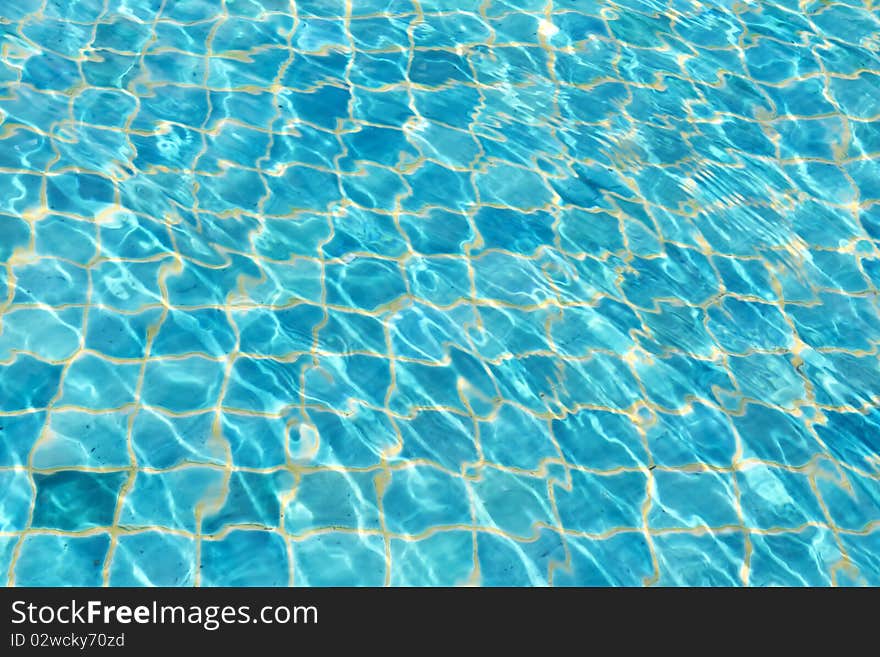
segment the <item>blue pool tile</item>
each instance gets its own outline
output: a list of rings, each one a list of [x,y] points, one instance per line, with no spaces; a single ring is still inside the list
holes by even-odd
[[[642,526],[641,507],[648,495],[645,475],[637,472],[626,472],[618,474],[600,475],[574,470],[571,474],[571,490],[556,486],[556,500],[561,522],[567,528],[577,531],[598,534],[622,528],[636,528]]]
[[[176,466],[186,462],[205,463],[225,463],[225,451],[222,443],[216,439],[214,428],[216,416],[213,411],[181,417],[170,416],[158,409],[141,409],[137,414],[131,426],[130,434],[132,447],[139,464],[145,467],[158,468],[166,468]]]
[[[319,307],[302,304],[289,309],[276,312],[269,312],[262,309],[244,311],[233,315],[234,323],[239,332],[239,344],[243,352],[261,356],[283,357],[298,351],[308,351],[311,347],[314,339],[313,332],[325,317]],[[206,333],[199,330],[197,326],[192,326],[193,336],[201,339]],[[186,334],[181,331],[168,332],[177,339]],[[234,343],[234,336],[231,329],[227,329],[229,342]],[[226,353],[226,349],[218,345],[212,351]],[[228,326],[224,320],[224,329]],[[224,335],[221,328],[219,335]]]
[[[877,574],[880,563],[880,530],[875,530],[866,534],[850,534],[842,536],[842,542],[848,554],[854,563],[863,565],[858,569],[860,577],[864,583],[870,586],[877,586],[880,578]]]
[[[314,318],[315,324],[322,324],[317,331],[318,342],[324,349],[340,353],[353,352],[367,352],[377,354],[383,354],[387,351],[384,325],[380,320],[374,317],[344,310],[328,309],[325,314]],[[295,330],[304,340],[308,337],[300,326]]]
[[[853,78],[846,78],[836,79],[830,86],[830,90],[838,104],[849,116],[866,119],[870,117],[870,94],[869,90],[872,86],[877,84],[877,74],[869,71],[864,71]]]
[[[877,205],[873,205],[860,213],[859,217],[861,222],[865,229],[866,235],[875,240],[880,239],[880,212]]]
[[[653,571],[650,547],[644,535],[639,532],[628,532],[614,535],[600,540],[567,535],[566,540],[570,555],[570,567],[557,570],[553,583],[558,586],[639,586],[652,579]]]
[[[557,350],[563,355],[576,356],[585,356],[598,349],[608,349],[618,352],[625,352],[635,344],[628,330],[635,327],[626,310],[620,308],[622,317],[615,317],[614,301],[603,300],[596,308],[566,308],[550,326],[550,335]],[[590,331],[585,331],[584,327],[589,327]]]
[[[552,297],[552,290],[542,272],[532,261],[505,253],[490,252],[473,261],[477,293],[482,298],[492,299],[502,303],[528,306],[538,304]]]
[[[224,377],[224,364],[196,356],[176,360],[152,360],[147,363],[143,377],[143,385],[142,398],[144,403],[177,412],[204,410],[210,408],[216,403]]]
[[[461,531],[442,531],[417,541],[391,540],[392,586],[457,586],[469,581],[474,569],[474,537],[471,532]]]
[[[288,556],[284,539],[275,532],[235,530],[228,533],[221,540],[203,540],[201,548],[201,581],[204,586],[286,586],[289,580],[288,573]],[[264,557],[259,560],[252,559],[254,554],[260,554]]]
[[[648,399],[664,409],[679,411],[689,407],[693,389],[708,390],[717,400],[720,391],[733,391],[733,385],[729,370],[724,368],[721,363],[704,360],[698,360],[671,354],[668,358],[640,359],[635,363],[635,369],[641,383],[645,389]]]
[[[95,257],[97,250],[95,225],[89,222],[58,215],[51,215],[34,224],[35,248],[38,254],[53,257],[62,257],[80,264],[86,264]],[[7,241],[6,248],[11,244]]]
[[[717,292],[718,282],[716,275],[711,270],[705,257],[691,250],[670,247],[665,257],[659,260],[637,259],[638,267],[638,282],[634,276],[627,276],[623,289],[627,296],[636,303],[650,308],[653,304],[653,299],[670,298],[679,298],[693,305],[701,304],[710,298]]]
[[[786,408],[792,408],[798,401],[805,400],[807,395],[803,380],[789,359],[781,355],[756,353],[748,356],[734,356],[729,359],[730,370],[745,397],[777,404]]]
[[[743,415],[730,416],[741,439],[743,448],[742,453],[743,458],[754,458],[781,464],[799,467],[809,462],[815,455],[823,452],[824,448],[810,432],[802,417],[786,413],[776,409],[756,404],[749,404],[745,406]]]
[[[77,70],[76,65],[73,61],[62,56],[51,53],[44,53],[28,60],[24,67],[24,72],[32,81],[37,90],[55,92],[72,92],[75,86],[77,78]]]
[[[155,356],[180,356],[192,354],[201,354],[215,357],[228,353],[235,343],[234,329],[230,325],[225,313],[214,308],[187,312],[172,310],[165,314],[152,342],[150,353]]]
[[[566,461],[574,465],[601,470],[610,470],[622,467],[631,467],[646,464],[647,458],[642,437],[632,421],[624,415],[602,411],[582,410],[580,412],[552,422],[553,433]]]
[[[297,255],[312,256],[318,254],[320,246],[330,237],[331,225],[327,218],[320,216],[310,216],[306,215],[293,219],[267,219],[254,239],[254,245],[257,253],[273,259],[284,260]]]
[[[110,357],[136,359],[144,357],[147,332],[158,323],[162,311],[155,309],[133,315],[124,315],[116,312],[97,309],[90,313],[85,343],[85,347]]]
[[[558,377],[566,382],[562,390],[561,401],[570,410],[582,405],[594,405],[609,409],[622,410],[631,407],[641,396],[635,376],[618,355],[607,355],[599,352],[587,361],[569,364]],[[547,376],[555,366],[551,360],[543,357],[533,357],[527,364],[533,388],[539,391],[538,396],[546,399],[551,397],[554,391],[553,386],[554,377]]]
[[[844,170],[829,162],[815,161],[809,159],[784,165],[779,173],[784,173],[794,180],[803,196],[825,202],[850,201],[856,198],[859,190],[846,174]]]
[[[0,221],[0,234],[3,238],[3,245],[0,249],[0,261],[7,262],[16,250],[26,248],[29,242],[31,235],[31,228],[25,220],[11,215],[3,215]]]
[[[385,580],[385,547],[381,537],[370,535],[362,536],[340,533],[328,533],[292,542],[294,569],[294,580],[297,585],[318,587],[333,586],[382,586]]]
[[[332,237],[322,244],[322,252],[326,257],[343,258],[361,254],[371,253],[382,256],[397,257],[405,253],[408,249],[405,236],[395,229],[393,218],[386,215],[359,208],[352,207],[334,214],[330,220],[333,230]]]
[[[382,458],[395,451],[399,442],[392,419],[385,412],[375,410],[361,404],[349,406],[348,412],[342,414],[326,411],[310,411],[309,416],[319,436],[320,444],[313,460],[317,465],[340,466],[347,468],[365,468],[378,465]],[[396,424],[399,429],[403,424],[399,419]]]
[[[805,374],[814,384],[816,403],[832,406],[848,405],[858,407],[871,401],[871,391],[877,379],[877,359],[874,355],[860,356],[843,353],[835,353],[821,354],[813,352],[807,354],[806,362],[803,368]]]
[[[731,299],[727,299],[723,305],[710,307],[709,312],[709,327],[721,347],[733,353],[741,353],[755,348],[768,349],[788,347],[791,343],[791,330],[785,323],[785,318],[775,305],[752,303]]]
[[[37,175],[26,173],[19,173],[9,176],[4,176],[0,183],[0,189],[5,197],[0,203],[0,210],[5,214],[18,214],[39,205],[40,180]]]
[[[0,479],[4,493],[0,503],[0,531],[7,532],[22,531],[28,523],[29,512],[34,495],[30,479],[26,471],[12,470],[0,471]]]
[[[390,401],[391,409],[405,415],[411,415],[422,408],[429,408],[433,406],[450,407],[460,412],[467,412],[467,408],[463,402],[457,388],[459,376],[450,366],[443,365],[402,362],[395,369],[395,387]],[[377,386],[385,382],[381,377],[373,380]]]
[[[251,276],[256,281],[259,277],[259,271],[250,259],[240,258],[230,258],[230,264],[237,265],[217,268],[201,266],[191,262],[167,278],[168,298],[174,306],[202,305],[207,303],[219,305],[224,304],[229,296],[238,292],[240,276]],[[277,293],[277,289],[270,284],[264,284],[266,297],[265,302],[274,302],[273,293]]]
[[[13,535],[9,535],[0,537],[0,570],[5,573],[9,572],[16,546],[19,540],[17,536]]]
[[[101,226],[101,252],[111,255],[128,259],[147,258],[164,255],[171,244],[166,226],[157,221],[144,220],[140,217],[128,212],[117,212],[113,217],[112,221]]]
[[[868,288],[868,281],[858,268],[858,261],[852,254],[848,254],[818,250],[810,254],[814,264],[823,274],[822,287],[838,292],[856,293],[865,292]]]
[[[391,383],[389,363],[385,358],[369,355],[352,355],[343,357],[329,356],[323,357],[312,367],[306,367],[303,378],[305,396],[318,406],[340,410],[348,407],[353,399],[359,399],[375,406],[382,406],[386,392]]]
[[[48,207],[54,211],[73,212],[87,216],[95,214],[113,202],[113,186],[111,181],[105,177],[92,174],[64,173],[49,178],[47,182],[47,197]]]
[[[370,472],[355,472],[323,471],[303,475],[297,483],[294,495],[283,510],[285,530],[294,535],[317,529],[339,528],[376,530],[379,526],[379,515],[377,494],[374,480],[376,475]]]
[[[505,404],[499,408],[494,418],[479,423],[479,432],[480,445],[484,458],[493,463],[508,467],[537,471],[546,460],[559,458],[559,452],[553,442],[554,436],[558,444],[562,445],[562,441],[555,426],[549,428],[547,422],[528,413],[516,406]]]
[[[100,25],[97,30],[94,45],[123,51],[138,50],[148,38],[149,34],[147,26],[140,22],[132,20],[122,16],[118,16],[109,22]]]
[[[138,157],[134,162],[153,165],[160,164],[167,166],[182,165],[196,156],[201,147],[201,140],[195,131],[185,126],[173,125],[167,130],[158,135],[152,134],[132,135],[132,143],[137,150]],[[166,239],[148,223],[139,229],[132,227],[124,239],[132,242],[131,247],[137,250],[149,247],[154,240]],[[153,234],[142,240],[133,240],[148,231]],[[112,58],[112,55],[101,55],[106,58]],[[122,61],[120,68],[129,62]],[[115,231],[111,231],[110,236],[112,240]]]
[[[74,98],[73,105],[73,111],[79,120],[96,125],[100,125],[119,128],[124,126],[128,116],[134,111],[136,102],[133,96],[125,92],[114,90],[85,89]]]
[[[814,522],[826,522],[818,501],[810,486],[808,477],[803,474],[763,465],[755,465],[744,469],[737,473],[743,517],[746,525],[761,529],[798,528],[807,523]]]
[[[463,172],[454,170],[446,166],[428,161],[410,173],[404,178],[394,179],[394,185],[401,184],[402,188],[385,188],[389,191],[394,191],[403,209],[408,212],[423,213],[431,207],[448,202],[449,189],[457,200],[451,204],[450,209],[457,211],[465,210],[474,203],[474,189],[469,175]],[[420,193],[410,193],[408,189],[417,189]],[[367,203],[367,207],[377,207]]]
[[[862,298],[834,293],[819,294],[820,304],[807,306],[792,306],[788,311],[803,341],[814,347],[837,347],[851,349],[870,349],[870,340],[879,334],[875,315]]]
[[[858,465],[867,470],[871,469],[869,464],[874,458],[880,448],[880,414],[875,409],[865,414],[857,412],[830,411],[825,413],[822,422],[814,425],[817,435],[826,445],[829,452],[843,462]]]
[[[394,318],[388,320],[392,351],[398,356],[437,363],[445,362],[450,357],[449,338],[453,337],[466,340],[467,330],[477,322],[473,309],[463,306],[446,309],[438,309],[423,303],[414,303],[395,314]],[[368,345],[375,351],[382,352],[386,351],[382,325],[375,320],[367,321],[350,322],[362,326],[366,325],[370,332],[360,331],[362,341],[368,334],[371,339]]]
[[[703,403],[696,403],[689,412],[679,415],[658,414],[653,422],[646,430],[647,441],[654,461],[658,464],[668,466],[681,466],[702,463],[718,466],[730,466],[737,448],[736,438],[729,421],[723,413]]]
[[[315,89],[330,82],[343,73],[349,61],[345,54],[335,49],[329,49],[322,53],[310,53],[302,55],[299,67],[294,70],[288,69],[283,79],[285,86],[303,90]],[[296,38],[304,42],[315,41],[323,37],[331,40],[340,36],[339,31],[341,23],[337,21],[322,23],[324,29],[319,28],[309,31],[307,22],[304,30],[300,30]],[[286,55],[283,50],[274,54],[280,59]]]
[[[0,338],[0,358],[9,359],[13,350],[26,351],[43,360],[52,361],[62,361],[71,357],[80,347],[80,336],[76,327],[82,322],[83,311],[77,307],[64,310],[23,309],[9,312],[4,315],[3,334]]]
[[[26,465],[28,461],[30,452],[44,429],[47,415],[44,411],[17,413],[13,415],[0,416],[0,466],[7,466]]]
[[[477,553],[481,563],[480,582],[481,586],[546,586],[550,583],[548,575],[551,564],[563,562],[565,557],[563,541],[559,535],[549,530],[539,533],[534,545],[494,534],[479,534],[477,541]],[[527,557],[525,550],[531,548],[537,548],[537,553],[542,557],[535,559]]]
[[[624,223],[624,231],[630,251],[635,254],[641,256],[646,255],[659,254],[662,250],[661,244],[655,232],[638,221],[628,221]]]
[[[68,531],[76,531],[98,527],[106,527],[113,523],[118,498],[121,488],[128,478],[127,472],[96,473],[71,470],[62,470],[49,474],[33,474],[36,496],[33,515],[33,526],[43,528],[55,528]]]
[[[351,94],[348,90],[328,85],[312,92],[301,92],[291,91],[283,96],[295,115],[325,131],[333,131],[345,115],[345,110],[351,98]],[[339,199],[338,192],[333,187],[320,192],[317,185],[313,188],[315,192],[306,204],[294,206],[303,209],[323,209],[328,203]],[[317,176],[318,182],[323,178],[325,183],[331,179],[329,175]]]
[[[614,109],[626,95],[626,89],[622,83],[602,81],[590,90],[595,101],[591,103],[585,102],[587,91],[576,87],[570,87],[566,88],[560,99],[560,112],[564,118],[587,122],[593,122],[605,120],[614,113]],[[592,197],[595,192],[589,192],[589,196],[585,199],[574,197],[564,193],[560,194],[564,200],[581,205],[589,205],[585,203],[577,203],[577,201],[587,200]]]
[[[192,466],[160,473],[139,472],[125,498],[120,515],[119,524],[131,527],[160,527],[195,532],[197,528],[197,516],[219,506],[224,500],[224,476],[222,470],[200,466]]]
[[[408,137],[423,155],[445,162],[447,166],[452,166],[465,169],[480,158],[479,141],[470,132],[460,129],[449,127],[434,121],[427,121],[420,125],[418,130],[411,133]],[[428,240],[423,238],[421,243],[426,245],[429,252],[434,250],[440,246],[427,245]],[[427,215],[449,215],[445,212],[439,214],[436,209],[428,210]]]
[[[500,471],[490,468],[482,468],[476,480],[470,482],[476,513],[476,520],[478,524],[499,529],[507,535],[523,538],[533,537],[540,525],[555,525],[554,513],[546,485],[543,479]]]
[[[11,99],[8,106],[10,111],[17,115],[22,115],[25,124],[38,129],[48,130],[51,123],[57,120],[58,112],[69,107],[69,98],[65,96],[46,93],[36,89],[20,88],[15,99]],[[10,209],[14,206],[23,207],[30,207],[34,199],[30,198],[30,187],[25,190],[24,200],[20,195],[16,195],[16,200],[25,204],[21,206],[16,202],[10,204],[10,199],[4,200],[4,207]],[[37,182],[34,178],[25,179],[27,185]],[[21,177],[17,175],[12,177],[11,181],[20,181]],[[30,105],[33,111],[29,112],[25,109]],[[8,185],[10,181],[3,181]]]
[[[863,258],[861,261],[863,269],[868,279],[876,286],[878,281],[880,281],[880,259]],[[870,248],[868,245],[866,248]]]
[[[447,412],[423,411],[417,413],[412,419],[398,420],[397,424],[403,440],[403,447],[397,457],[404,461],[413,460],[429,460],[449,470],[457,471],[467,464],[479,460],[472,422],[467,417]]]
[[[382,499],[387,528],[392,532],[418,535],[436,526],[459,525],[471,525],[470,501],[465,483],[461,478],[451,475],[429,466],[415,466],[394,471]]]
[[[161,303],[161,297],[158,291],[157,281],[163,261],[136,262],[106,261],[93,268],[93,302],[102,304],[114,309],[125,311],[137,311],[149,304]]]
[[[474,226],[481,238],[482,249],[505,249],[519,254],[530,255],[543,245],[552,245],[554,240],[553,226],[554,216],[545,212],[520,213],[506,208],[485,207],[478,212],[473,218]],[[591,217],[582,217],[583,222],[591,221]]]
[[[15,583],[20,586],[58,587],[63,586],[88,586],[93,587],[102,585],[102,572],[104,561],[111,541],[108,534],[102,533],[83,537],[76,537],[46,534],[35,534],[24,537],[14,571]],[[55,568],[46,568],[46,555],[55,555],[59,565]]]
[[[207,116],[207,110],[204,90],[169,84],[163,86],[161,94],[151,94],[141,97],[141,111],[131,126],[148,132],[154,131],[159,121],[175,121],[175,108],[182,108],[186,113],[187,119],[186,123],[192,126],[201,125]]]
[[[39,444],[34,446],[32,457],[33,466],[39,468],[88,467],[127,467],[130,462],[127,446],[128,427],[131,417],[129,412],[113,412],[97,414],[72,410],[60,412],[53,412],[48,423],[48,430]]]
[[[648,312],[642,313],[644,324],[648,329],[650,337],[659,344],[704,356],[711,354],[716,345],[714,338],[706,329],[706,314],[702,309],[676,304],[670,304],[658,303],[657,307],[659,312]],[[641,338],[640,343],[644,345],[651,345],[649,339]]]
[[[561,246],[566,252],[576,255],[594,254],[598,256],[619,251],[624,248],[619,219],[605,212],[587,212],[576,207],[562,212],[556,231],[559,237]]]
[[[406,33],[407,23],[383,16],[358,16],[353,14],[353,19],[350,26],[350,30],[354,43],[361,49],[378,49],[388,46],[392,46],[407,38]],[[373,13],[367,10],[366,14]]]
[[[407,262],[406,272],[409,288],[414,296],[428,303],[443,306],[449,306],[468,296],[471,290],[468,266],[464,261],[441,258],[428,258],[412,257]]]
[[[816,485],[829,511],[832,521],[840,527],[855,531],[863,531],[873,523],[880,521],[880,496],[877,492],[873,479],[854,473],[846,473],[846,479],[840,480],[832,476],[828,477],[817,477]]]
[[[372,311],[394,301],[406,292],[403,276],[397,264],[373,258],[359,258],[349,265],[330,265],[325,268],[327,291],[327,303],[337,306]]]
[[[281,500],[294,486],[294,477],[291,472],[281,471],[269,477],[258,473],[239,472],[233,473],[230,477],[225,501],[222,507],[214,513],[205,513],[202,524],[202,532],[212,534],[221,531],[228,525],[252,525],[266,527],[278,527],[280,522]]]
[[[505,309],[490,307],[480,309],[481,326],[471,323],[466,327],[476,350],[482,358],[497,360],[501,356],[509,356],[515,353],[541,350],[545,346],[542,327],[547,318],[546,312],[539,310],[532,311],[515,308]]]
[[[461,402],[469,409],[469,413],[483,416],[495,409],[495,400],[498,390],[497,383],[484,363],[467,350],[459,347],[453,347],[448,349],[448,359],[451,370],[458,372],[459,377],[456,383],[457,391]]]
[[[119,536],[111,564],[109,580],[111,586],[189,586],[193,585],[196,566],[196,547],[193,539],[157,531],[139,533]]]
[[[797,534],[788,533],[780,534],[756,535],[752,537],[753,549],[750,561],[750,584],[754,586],[829,586],[832,582],[832,569],[840,563],[842,556],[832,533],[827,530],[810,527]]]
[[[654,549],[657,555],[660,576],[657,582],[659,586],[702,586],[717,587],[738,586],[742,584],[741,573],[745,558],[745,540],[741,533],[710,534],[694,535],[673,533],[658,536],[653,539]]]
[[[21,3],[10,9],[8,18],[11,20],[20,20],[29,14],[39,9],[41,3],[37,0],[24,0]]]
[[[228,412],[223,412],[221,420],[221,428],[222,434],[229,448],[233,464],[242,467],[273,467],[284,464],[287,459],[285,449],[287,438],[289,420],[283,417],[269,417]],[[208,424],[213,432],[213,414],[208,414],[193,432],[188,434],[188,441],[207,441]]]
[[[648,522],[652,528],[657,529],[708,527],[713,528],[731,525],[736,525],[740,522],[736,509],[736,495],[732,477],[728,474],[709,471],[697,472],[672,472],[656,470],[653,475],[651,499],[651,508],[648,515]]]
[[[82,304],[86,302],[88,286],[86,269],[54,258],[44,258],[32,264],[16,267],[14,271],[16,278],[16,294],[13,301],[17,303],[39,303],[51,305],[74,304]]]
[[[216,136],[212,135],[208,140],[208,145],[210,156],[202,158],[200,162],[202,171],[214,173],[222,170],[228,163],[245,167],[256,167],[257,161],[264,156],[269,144],[269,138],[265,133],[259,132],[246,127],[226,124],[222,126]],[[173,59],[175,66],[182,66],[179,55]],[[200,58],[194,61],[200,63]]]
[[[273,141],[270,153],[272,160],[279,163],[278,174],[284,173],[292,181],[297,180],[297,170],[287,172],[292,168],[302,165],[321,166],[331,166],[343,150],[334,133],[318,128],[303,125],[295,134],[279,134]],[[240,95],[224,94],[223,101],[231,115],[235,116],[246,110],[251,115],[261,112],[266,113],[266,106],[271,107],[271,101],[255,102],[251,95]],[[291,197],[286,205],[276,205],[277,211],[272,214],[286,214],[293,207],[303,210],[318,211],[325,209],[320,205],[311,203],[293,206],[297,199]],[[275,117],[272,112],[261,121],[258,114],[250,121],[257,126]],[[266,184],[281,186],[276,181],[269,179]],[[326,197],[327,202],[332,201],[332,197]],[[330,178],[325,178],[324,182],[330,182]],[[288,107],[283,103],[282,108]]]
[[[370,161],[389,167],[412,162],[418,158],[418,151],[408,142],[404,133],[389,128],[379,127],[361,126],[359,130],[346,134],[343,140],[343,144],[347,149],[352,159]],[[369,62],[358,62],[362,66],[354,68],[363,68],[364,63],[369,67]],[[356,170],[357,166],[351,163],[351,169]],[[405,56],[403,61],[405,69]]]
[[[293,16],[278,13],[264,16],[259,12],[255,15],[246,10],[246,3],[237,3],[233,11],[233,15],[217,28],[218,41],[224,44],[230,50],[245,50],[255,41],[277,46],[284,45],[287,34],[291,32],[294,22]]]
[[[403,125],[408,120],[415,116],[412,109],[408,104],[408,96],[401,90],[388,90],[378,91],[364,90],[364,92],[357,95],[353,102],[352,115],[356,120],[364,120],[383,125]]]
[[[812,244],[830,247],[838,247],[843,241],[847,241],[859,237],[861,233],[853,217],[844,213],[836,212],[827,206],[811,201],[807,201],[794,208],[792,215],[795,230],[803,239],[808,240]]]

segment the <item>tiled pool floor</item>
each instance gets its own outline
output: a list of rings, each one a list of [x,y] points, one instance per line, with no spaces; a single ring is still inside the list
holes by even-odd
[[[8,0],[0,7],[0,566],[13,585],[659,585],[880,584],[880,249],[880,4],[867,1],[454,0]]]

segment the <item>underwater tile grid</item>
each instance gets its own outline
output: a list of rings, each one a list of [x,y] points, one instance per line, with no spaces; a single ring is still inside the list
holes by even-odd
[[[7,585],[880,585],[880,2],[865,1],[506,0],[3,0],[0,7],[0,565]]]

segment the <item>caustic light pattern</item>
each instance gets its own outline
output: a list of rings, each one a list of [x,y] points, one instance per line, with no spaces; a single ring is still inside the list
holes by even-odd
[[[596,0],[6,0],[0,4],[0,568],[9,585],[880,585],[880,249],[880,5],[872,0],[776,1]]]

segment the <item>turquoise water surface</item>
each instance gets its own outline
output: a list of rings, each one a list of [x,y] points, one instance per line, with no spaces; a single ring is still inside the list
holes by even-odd
[[[687,1],[683,0],[0,0],[0,569],[9,585],[880,585],[880,3],[864,0]]]

